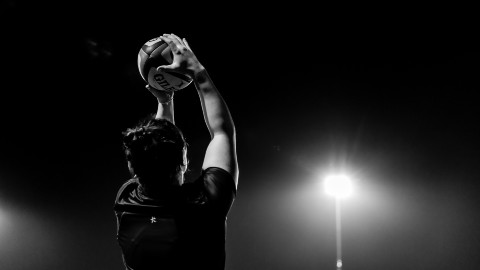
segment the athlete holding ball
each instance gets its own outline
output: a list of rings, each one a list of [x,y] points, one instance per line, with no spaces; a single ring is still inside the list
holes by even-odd
[[[213,83],[206,70],[197,59],[185,39],[181,39],[173,34],[165,34],[159,38],[167,43],[173,53],[173,62],[168,65],[158,66],[159,71],[172,72],[190,77],[199,94],[206,125],[211,135],[211,140],[206,150],[201,174],[194,182],[184,183],[184,174],[188,165],[187,155],[187,146],[182,133],[174,123],[173,92],[164,91],[146,86],[158,100],[157,114],[124,132],[124,145],[128,166],[133,177],[123,184],[117,194],[114,208],[117,219],[117,239],[121,249],[126,269],[225,269],[225,259],[226,217],[235,198],[238,178],[238,171],[234,124],[226,103]]]

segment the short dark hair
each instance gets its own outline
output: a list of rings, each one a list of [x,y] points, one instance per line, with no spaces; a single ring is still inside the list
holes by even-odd
[[[188,146],[180,129],[171,122],[165,119],[156,119],[153,117],[147,117],[139,122],[134,128],[130,128],[123,132],[123,144],[127,161],[130,162],[132,176],[136,175],[143,186],[160,186],[171,185],[176,180],[175,177],[181,168],[181,166],[186,166],[183,156],[183,150]]]

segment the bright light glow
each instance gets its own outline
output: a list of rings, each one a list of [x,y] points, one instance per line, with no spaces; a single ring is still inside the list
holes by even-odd
[[[342,260],[337,260],[337,265],[336,263],[337,267],[337,268],[341,268],[343,264],[342,265]]]
[[[6,214],[4,214],[4,212],[0,207],[0,228],[3,228],[6,222]]]
[[[6,212],[0,208],[0,243],[4,240],[3,238],[7,233],[8,232],[7,227],[9,227],[10,223],[9,221],[10,221],[8,216]]]
[[[330,175],[325,178],[325,183],[324,181],[326,193],[333,196],[337,198],[344,198],[348,196],[352,193],[352,187],[350,178],[346,175]]]

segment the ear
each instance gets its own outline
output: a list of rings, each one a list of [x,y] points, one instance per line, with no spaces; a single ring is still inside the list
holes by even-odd
[[[180,165],[179,168],[183,175],[186,171],[187,169],[187,166],[183,165]]]
[[[131,175],[131,177],[135,178],[136,176],[133,169],[130,161],[127,161],[128,168]]]
[[[183,149],[183,166],[181,167],[184,167],[184,171],[186,171],[188,166],[189,160],[188,162],[187,153],[187,149],[185,146]]]

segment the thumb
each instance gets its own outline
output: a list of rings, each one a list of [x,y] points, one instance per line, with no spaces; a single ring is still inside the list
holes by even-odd
[[[159,71],[164,71],[168,72],[169,71],[174,70],[174,66],[171,64],[169,65],[162,65],[157,67],[156,70]]]
[[[158,90],[154,88],[148,84],[144,87],[153,94],[155,95]]]

